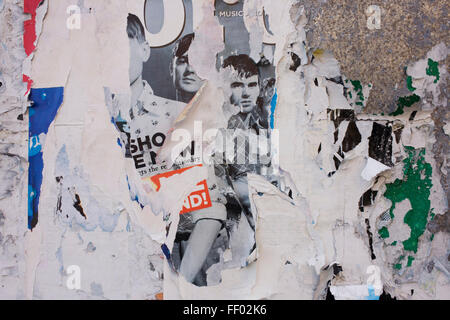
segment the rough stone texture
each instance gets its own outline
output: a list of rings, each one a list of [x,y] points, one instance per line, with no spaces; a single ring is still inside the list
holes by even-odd
[[[348,78],[354,80],[359,80],[366,84],[370,83],[373,85],[367,105],[363,112],[379,114],[383,113],[387,114],[395,110],[398,98],[410,94],[406,86],[406,79],[405,68],[408,64],[424,58],[429,50],[436,45],[442,42],[448,46],[450,42],[448,19],[448,1],[442,0],[404,0],[400,1],[378,0],[342,0],[336,1],[324,0],[314,1],[308,0],[304,3],[308,19],[307,36],[309,45],[314,48],[318,47],[332,51],[335,57],[339,61],[342,73]],[[448,109],[442,109],[433,111],[436,140],[433,151],[437,165],[441,170],[441,182],[448,199],[450,195],[448,187],[450,182],[449,174],[450,164],[447,158],[449,154],[450,137],[444,133],[443,127],[448,121],[450,117]],[[381,9],[381,28],[373,30],[367,29],[367,20],[366,9],[371,5],[378,5]],[[447,96],[448,85],[441,92]],[[449,65],[450,57],[446,58],[445,65]]]
[[[406,86],[406,76],[404,70],[407,64],[423,58],[430,49],[438,43],[443,42],[448,45],[449,40],[448,13],[448,1],[442,0],[404,0],[400,1],[378,0],[347,0],[331,1],[327,0],[313,1],[305,1],[306,12],[309,19],[308,26],[308,42],[311,47],[319,47],[332,51],[341,66],[341,72],[350,79],[374,84],[365,113],[387,113],[396,109],[397,98],[408,93]],[[382,9],[381,18],[381,28],[373,30],[367,29],[367,20],[366,9],[371,5],[377,5]],[[447,66],[449,61],[447,57]]]

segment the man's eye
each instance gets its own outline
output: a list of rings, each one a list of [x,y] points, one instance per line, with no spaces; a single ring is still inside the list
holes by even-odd
[[[186,57],[181,57],[177,59],[176,62],[177,65],[186,64],[188,63],[188,58]]]
[[[241,88],[243,87],[243,83],[241,82],[234,82],[230,84],[231,88]]]
[[[258,83],[257,85],[257,82],[251,82],[251,84],[250,82],[248,86],[251,87],[257,87]]]

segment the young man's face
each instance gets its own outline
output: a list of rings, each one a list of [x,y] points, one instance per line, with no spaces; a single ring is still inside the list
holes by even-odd
[[[174,64],[174,83],[177,90],[183,91],[189,93],[195,93],[199,90],[203,83],[203,80],[199,77],[197,75],[191,66],[189,65],[187,52],[180,57],[175,57]]]
[[[129,38],[130,46],[130,53],[129,70],[130,84],[132,84],[142,75],[143,67],[143,63],[149,59],[150,53],[150,48],[146,42],[140,42],[135,38]]]
[[[260,90],[258,80],[258,75],[254,75],[249,77],[242,77],[238,75],[233,75],[230,86],[231,92],[230,102],[234,105],[239,107],[241,113],[247,113],[251,112],[256,105],[257,99],[259,95]]]

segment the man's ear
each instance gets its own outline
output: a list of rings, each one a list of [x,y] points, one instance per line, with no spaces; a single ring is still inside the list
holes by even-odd
[[[143,61],[144,63],[148,61],[150,57],[151,53],[151,49],[147,41],[146,40],[143,44],[142,42],[143,56]]]

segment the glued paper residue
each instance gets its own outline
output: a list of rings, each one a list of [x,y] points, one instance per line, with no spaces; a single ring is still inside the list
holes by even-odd
[[[373,84],[347,77],[341,70],[338,59],[324,48],[308,47],[309,11],[297,0],[196,1],[79,1],[74,10],[67,12],[71,1],[27,1],[23,7],[32,14],[25,31],[27,61],[23,63],[24,85],[30,88],[27,195],[28,221],[23,265],[19,271],[25,275],[23,297],[41,299],[325,299],[329,298],[375,300],[386,294],[399,299],[442,299],[448,296],[448,234],[445,223],[448,206],[443,185],[446,164],[438,161],[436,144],[449,129],[444,118],[436,122],[434,113],[445,109],[448,47],[443,43],[430,47],[427,56],[406,66],[406,86],[397,100],[385,102],[393,108],[389,115],[366,112]],[[14,272],[0,260],[2,278]],[[7,216],[4,229],[15,229]],[[75,282],[73,270],[81,270],[81,277]],[[1,228],[0,243],[7,237]],[[0,227],[5,220],[0,210]]]
[[[127,161],[134,165],[135,172],[129,175],[140,176],[141,180],[129,179],[131,198],[138,199],[141,207],[149,206],[155,215],[161,214],[167,226],[167,240],[163,246],[165,255],[171,268],[182,275],[190,282],[198,286],[221,283],[220,271],[225,267],[223,255],[226,251],[231,257],[233,267],[244,267],[256,258],[255,225],[256,216],[250,204],[247,177],[247,173],[261,173],[277,184],[276,177],[270,174],[270,150],[266,151],[266,159],[250,163],[250,143],[259,140],[270,141],[270,133],[268,129],[270,104],[274,93],[275,81],[273,62],[273,52],[275,45],[262,44],[256,61],[249,56],[252,49],[247,41],[251,30],[247,30],[242,15],[239,24],[229,16],[229,12],[244,11],[243,2],[231,6],[221,2],[216,3],[216,17],[211,16],[213,7],[204,3],[198,7],[185,0],[185,21],[180,34],[172,34],[170,27],[177,28],[176,22],[171,26],[164,26],[159,36],[155,37],[150,31],[157,28],[160,17],[164,15],[164,10],[151,2],[128,12],[126,28],[130,46],[130,65],[129,74],[131,95],[111,93],[109,89],[105,90],[112,122],[120,135],[118,142]],[[208,81],[222,89],[224,98],[222,107],[216,103],[216,111],[224,120],[211,126],[207,113],[203,116],[210,131],[215,130],[208,141],[204,141],[207,131],[202,132],[203,118],[195,118],[193,132],[190,131],[192,108],[203,108],[200,95],[205,91],[210,91]],[[205,51],[218,57],[204,76],[202,68],[197,75],[197,59]],[[198,175],[189,184],[174,186],[192,168],[204,168],[205,179]],[[200,22],[193,19],[201,11],[207,13]],[[257,13],[256,8],[245,8],[249,17]],[[240,234],[246,229],[247,235],[237,238],[232,234]],[[181,139],[179,144],[167,145],[169,138],[172,142]],[[217,43],[217,52],[208,52],[215,48],[210,42]],[[223,39],[220,28],[228,29]],[[184,9],[175,5],[171,8],[176,11]],[[163,159],[170,149],[170,159]],[[203,161],[205,156],[212,160],[207,163]],[[208,28],[212,24],[218,28]]]

